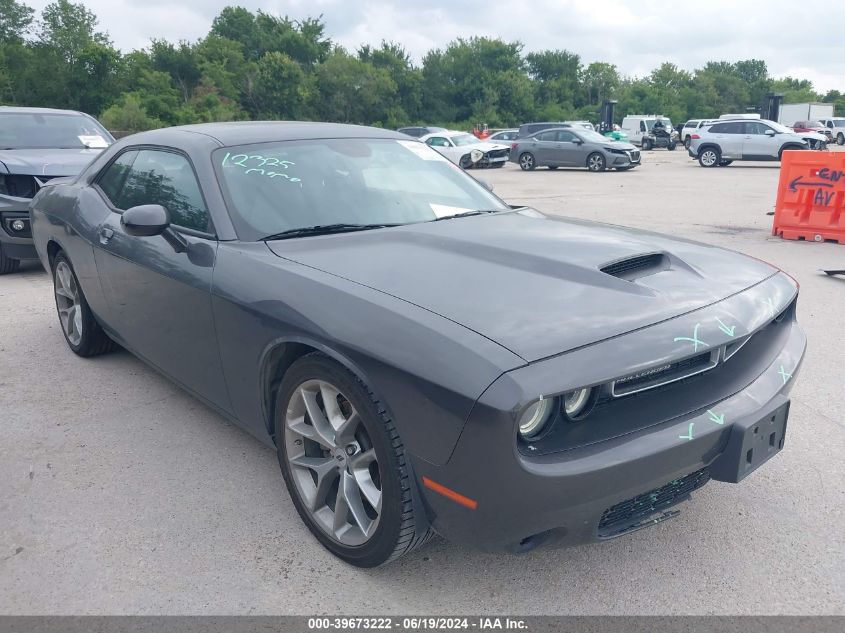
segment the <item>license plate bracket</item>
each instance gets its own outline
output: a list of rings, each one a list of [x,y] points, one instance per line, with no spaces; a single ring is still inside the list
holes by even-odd
[[[734,423],[725,450],[710,466],[711,479],[737,484],[783,449],[790,403],[786,401],[770,409],[765,415],[747,420],[741,420]]]

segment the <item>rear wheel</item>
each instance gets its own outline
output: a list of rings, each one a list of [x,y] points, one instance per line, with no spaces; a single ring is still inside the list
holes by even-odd
[[[590,172],[603,172],[606,168],[606,159],[602,154],[598,152],[594,152],[587,157],[587,161],[586,165]]]
[[[519,156],[519,164],[522,170],[526,171],[530,171],[536,169],[536,160],[533,154],[529,152],[525,152]]]
[[[717,167],[721,161],[721,152],[716,148],[708,147],[700,151],[698,159],[699,163],[702,167]]]
[[[691,137],[688,135],[687,135],[684,141],[684,145],[685,149],[689,149],[691,145]]]
[[[20,260],[7,257],[4,252],[2,244],[0,244],[0,275],[13,273],[18,270],[20,264]]]
[[[836,139],[836,143],[841,146],[841,145],[845,144],[845,135],[841,132],[837,135]]]
[[[55,257],[53,263],[53,275],[55,300],[62,331],[68,345],[74,353],[82,357],[92,357],[111,351],[116,346],[105,333],[91,312],[77,278],[69,261],[63,253],[59,252]]]
[[[674,143],[669,143],[669,146],[668,144],[667,148],[669,151],[674,151],[676,148],[676,143],[672,142]]]
[[[342,560],[359,567],[374,567],[408,553],[428,540],[432,534],[425,517],[416,514],[412,499],[411,480],[402,442],[383,406],[360,380],[343,367],[323,354],[313,353],[298,359],[286,373],[279,388],[275,412],[277,453],[286,485],[300,517],[323,546]]]

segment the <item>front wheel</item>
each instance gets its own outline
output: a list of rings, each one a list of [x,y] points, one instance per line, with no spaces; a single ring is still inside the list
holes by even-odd
[[[460,158],[459,163],[460,167],[465,170],[470,169],[473,165],[470,155],[465,155]]]
[[[606,167],[606,159],[602,154],[598,152],[594,152],[588,156],[586,165],[590,172],[601,172],[605,171]]]
[[[10,258],[4,253],[2,244],[0,244],[0,275],[9,274],[18,270],[20,264],[20,260]]]
[[[644,139],[641,146],[643,151],[649,151],[651,150],[653,145],[651,140],[649,139]]]
[[[536,167],[536,160],[533,154],[526,152],[521,154],[519,158],[519,165],[523,171],[533,171]]]
[[[699,154],[698,161],[701,166],[709,168],[718,166],[721,161],[721,155],[718,149],[709,147],[702,150]]]
[[[68,345],[74,353],[82,357],[92,357],[111,351],[115,345],[102,329],[90,309],[71,264],[63,253],[59,252],[55,257],[53,263],[53,275],[55,300],[62,331]]]
[[[356,376],[322,353],[312,353],[297,360],[286,373],[279,388],[275,409],[277,454],[286,485],[301,519],[323,546],[340,559],[359,567],[375,567],[407,553],[426,542],[432,534],[426,518],[415,513],[408,467],[403,445],[391,420],[378,400]]]

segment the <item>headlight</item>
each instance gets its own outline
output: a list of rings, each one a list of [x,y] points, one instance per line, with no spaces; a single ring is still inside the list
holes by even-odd
[[[544,427],[555,411],[556,399],[552,398],[548,399],[544,398],[540,398],[528,406],[523,412],[519,419],[519,430],[521,435],[525,438],[529,438],[537,435]]]
[[[570,420],[576,420],[588,414],[592,408],[594,401],[592,388],[582,388],[567,393],[563,395],[564,403],[564,412]]]

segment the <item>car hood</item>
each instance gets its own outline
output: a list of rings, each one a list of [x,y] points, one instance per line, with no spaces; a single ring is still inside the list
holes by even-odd
[[[491,214],[370,231],[268,242],[268,247],[278,256],[387,293],[460,324],[496,342],[530,362],[638,329],[709,305],[756,284],[778,272],[766,263],[715,247],[628,228],[573,219],[547,217],[530,208],[515,212]],[[665,257],[666,270],[631,281],[600,271],[606,264],[645,254]]]
[[[633,151],[637,149],[635,146],[627,142],[619,141],[612,140],[612,141],[601,143],[605,147],[628,151]]]
[[[73,176],[77,174],[100,153],[103,149],[81,149],[24,149],[0,150],[0,162],[5,169],[5,173],[24,175],[43,176]]]

